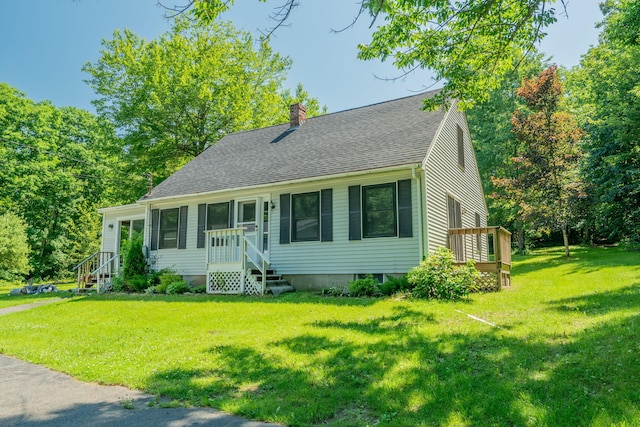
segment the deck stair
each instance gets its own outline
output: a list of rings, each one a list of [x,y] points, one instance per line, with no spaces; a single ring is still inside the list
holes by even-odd
[[[98,292],[104,292],[110,285],[112,276],[115,272],[115,260],[117,256],[110,252],[97,252],[91,255],[74,267],[74,270],[77,270],[77,292],[87,292],[95,290]]]
[[[269,269],[266,272],[266,292],[269,292],[275,296],[279,295],[286,292],[292,292],[296,290],[291,286],[287,280],[282,277],[282,275],[277,274],[275,270]],[[262,283],[262,276],[261,272],[257,269],[251,269],[251,275],[255,278],[257,282]]]

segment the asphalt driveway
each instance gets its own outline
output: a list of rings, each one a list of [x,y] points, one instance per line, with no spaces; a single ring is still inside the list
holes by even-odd
[[[36,426],[40,427],[67,426],[152,426],[156,427],[165,426],[175,427],[184,426],[257,427],[267,427],[275,425],[251,421],[206,408],[160,408],[154,404],[155,396],[117,386],[106,386],[81,382],[65,374],[7,356],[0,355],[0,426]],[[1,309],[0,315],[35,308],[42,305],[57,302],[57,299]]]

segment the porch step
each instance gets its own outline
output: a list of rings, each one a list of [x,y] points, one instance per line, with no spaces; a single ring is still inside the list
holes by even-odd
[[[269,269],[266,273],[266,292],[269,292],[275,296],[278,296],[283,293],[288,292],[292,292],[296,290],[289,284],[289,282],[280,275],[274,270]],[[252,269],[251,274],[255,277],[258,282],[262,282],[262,273],[256,269]]]

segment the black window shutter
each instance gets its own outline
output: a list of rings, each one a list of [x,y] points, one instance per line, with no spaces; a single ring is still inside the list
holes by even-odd
[[[204,248],[205,244],[205,234],[204,232],[206,228],[206,204],[198,204],[198,214],[197,237],[197,248]]]
[[[152,227],[151,234],[151,250],[158,250],[159,224],[159,209],[153,209],[151,212],[152,216],[151,223]]]
[[[322,189],[321,192],[321,241],[333,241],[333,230],[332,193],[332,189]]]
[[[403,180],[397,182],[398,190],[398,217],[399,237],[412,237],[412,211],[411,188],[411,179]]]
[[[361,196],[360,185],[350,186],[348,190],[349,202],[349,240],[361,240]]]
[[[234,200],[230,200],[232,201],[229,201],[229,213],[228,224],[228,228],[233,228],[234,224],[234,204],[235,206]]]
[[[290,193],[280,194],[280,244],[288,244],[290,241]]]
[[[178,249],[186,249],[187,231],[187,224],[188,206],[181,206],[179,209],[179,218],[178,241]]]

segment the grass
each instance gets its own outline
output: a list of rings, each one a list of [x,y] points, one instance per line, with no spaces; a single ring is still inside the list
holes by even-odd
[[[73,296],[68,290],[76,287],[76,281],[63,281],[65,282],[55,284],[59,291],[52,293],[35,294],[29,295],[14,295],[10,296],[9,293],[12,289],[25,287],[25,283],[4,283],[0,282],[0,309],[18,305],[27,304],[33,302],[55,298],[69,298]]]
[[[306,293],[287,294],[279,298],[92,295],[1,317],[0,322],[0,352],[45,365],[87,381],[125,385],[169,398],[185,405],[208,406],[251,418],[292,425],[487,426],[621,426],[640,425],[640,370],[637,363],[640,350],[640,255],[609,247],[595,249],[575,247],[569,260],[563,257],[561,248],[545,249],[528,256],[516,257],[511,288],[498,293],[474,295],[467,301],[453,303],[380,299],[323,298]],[[470,315],[491,322],[495,327],[474,319]]]

